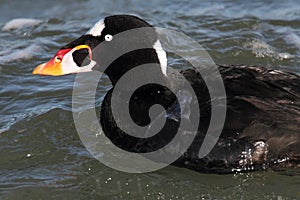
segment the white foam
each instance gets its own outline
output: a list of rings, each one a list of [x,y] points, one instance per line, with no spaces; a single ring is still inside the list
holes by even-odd
[[[252,41],[245,43],[244,46],[246,48],[250,48],[252,49],[252,53],[258,58],[270,57],[281,60],[294,58],[295,56],[290,54],[286,52],[277,52],[276,49],[267,43],[261,40],[256,39]]]
[[[296,35],[298,34],[292,33],[287,34],[284,38],[287,43],[292,44],[296,46],[296,47],[300,49],[300,36]]]
[[[270,45],[265,42],[261,40],[256,39],[250,42],[245,43],[244,46],[246,48],[250,48],[252,49],[252,53],[256,55],[257,58],[270,57],[272,57],[275,53],[274,49]]]
[[[16,29],[21,29],[19,28],[34,26],[38,25],[43,22],[42,21],[37,19],[23,18],[15,18],[17,19],[13,19],[8,22],[3,26],[1,30],[4,31],[8,31]]]
[[[25,59],[29,59],[31,58],[42,49],[41,48],[38,44],[31,44],[31,45],[25,48],[20,50],[16,50],[12,49],[3,51],[0,52],[0,63],[4,63],[11,62],[16,60]]]

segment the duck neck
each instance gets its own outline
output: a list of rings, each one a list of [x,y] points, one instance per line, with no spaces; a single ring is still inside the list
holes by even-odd
[[[141,49],[133,51],[132,51],[121,56],[112,63],[105,71],[114,87],[121,77],[131,70],[145,64],[154,64],[150,74],[141,72],[141,77],[139,78],[146,78],[146,76],[153,76],[154,74],[155,78],[158,78],[165,79],[166,75],[166,68],[167,62],[166,55],[164,51],[161,53],[157,53],[157,50],[153,48],[150,48],[146,49]],[[152,77],[147,77],[150,78]],[[147,79],[150,80],[152,79]]]

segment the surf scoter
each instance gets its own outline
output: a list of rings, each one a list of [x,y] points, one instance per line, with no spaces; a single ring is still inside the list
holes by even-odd
[[[300,156],[300,81],[299,76],[291,73],[254,66],[236,65],[220,66],[217,67],[223,80],[226,92],[226,101],[227,109],[225,121],[221,134],[213,148],[204,158],[199,157],[199,150],[202,144],[211,119],[212,105],[208,89],[202,76],[194,69],[188,69],[180,72],[191,85],[197,97],[188,101],[189,105],[198,102],[201,120],[197,126],[197,134],[189,148],[172,165],[183,167],[202,172],[215,173],[230,173],[236,171],[246,171],[270,168],[275,169],[282,169],[288,167],[299,168]],[[148,23],[138,17],[127,15],[113,15],[99,21],[85,34],[61,48],[53,58],[47,63],[39,65],[33,72],[33,74],[58,76],[67,74],[85,72],[95,70],[103,71],[109,78],[113,87],[107,93],[101,105],[100,123],[106,136],[118,147],[130,152],[143,153],[160,149],[172,139],[182,120],[190,121],[189,116],[181,119],[178,115],[185,110],[180,106],[175,94],[166,87],[158,84],[148,84],[137,89],[130,99],[130,116],[137,125],[146,126],[150,124],[149,110],[152,105],[161,104],[167,112],[164,116],[166,121],[159,134],[149,137],[141,138],[126,134],[118,125],[112,113],[111,99],[115,86],[122,76],[137,66],[153,62],[158,67],[151,69],[152,75],[173,86],[178,83],[170,81],[166,68],[167,64],[166,53],[161,47],[155,31]],[[147,26],[151,29],[141,38],[126,38],[125,44],[142,43],[149,47],[131,51],[117,57],[105,70],[101,69],[106,57],[112,55],[114,51],[106,52],[102,49],[96,54],[94,50],[100,44],[107,46],[115,44],[119,42],[116,35],[122,32]],[[91,63],[84,63],[85,57],[90,57]],[[144,74],[141,79],[147,78],[148,74]],[[121,91],[117,94],[122,97]]]

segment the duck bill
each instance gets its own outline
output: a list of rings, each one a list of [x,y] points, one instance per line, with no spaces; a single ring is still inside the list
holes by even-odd
[[[60,49],[50,61],[46,63],[41,64],[36,67],[32,73],[33,74],[42,75],[59,76],[73,73],[77,73],[79,70],[79,66],[74,62],[73,53],[78,50],[84,49],[88,49],[90,57],[91,62],[92,60],[92,52],[91,48],[87,45],[79,45],[73,48]]]
[[[54,62],[54,59],[51,59],[49,62],[41,64],[36,67],[32,73],[32,74],[43,75],[59,76],[63,75],[62,70],[62,68],[61,63],[58,63]]]
[[[60,49],[56,54],[49,62],[41,64],[36,67],[32,73],[34,74],[43,75],[59,76],[64,75],[63,70],[62,61],[65,55],[69,53],[72,50],[70,49]]]

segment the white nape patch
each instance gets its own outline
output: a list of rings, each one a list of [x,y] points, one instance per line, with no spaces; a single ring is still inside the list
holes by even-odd
[[[101,36],[102,31],[105,27],[104,19],[102,19],[98,21],[86,34],[90,34],[94,36]]]
[[[166,53],[163,49],[159,40],[157,40],[153,46],[153,47],[155,50],[157,54],[161,67],[161,69],[164,75],[167,76],[167,57]]]
[[[17,19],[13,19],[8,22],[3,26],[1,30],[4,31],[8,31],[16,29],[19,29],[25,27],[36,26],[43,22],[42,21],[37,19],[23,18],[15,18]]]

